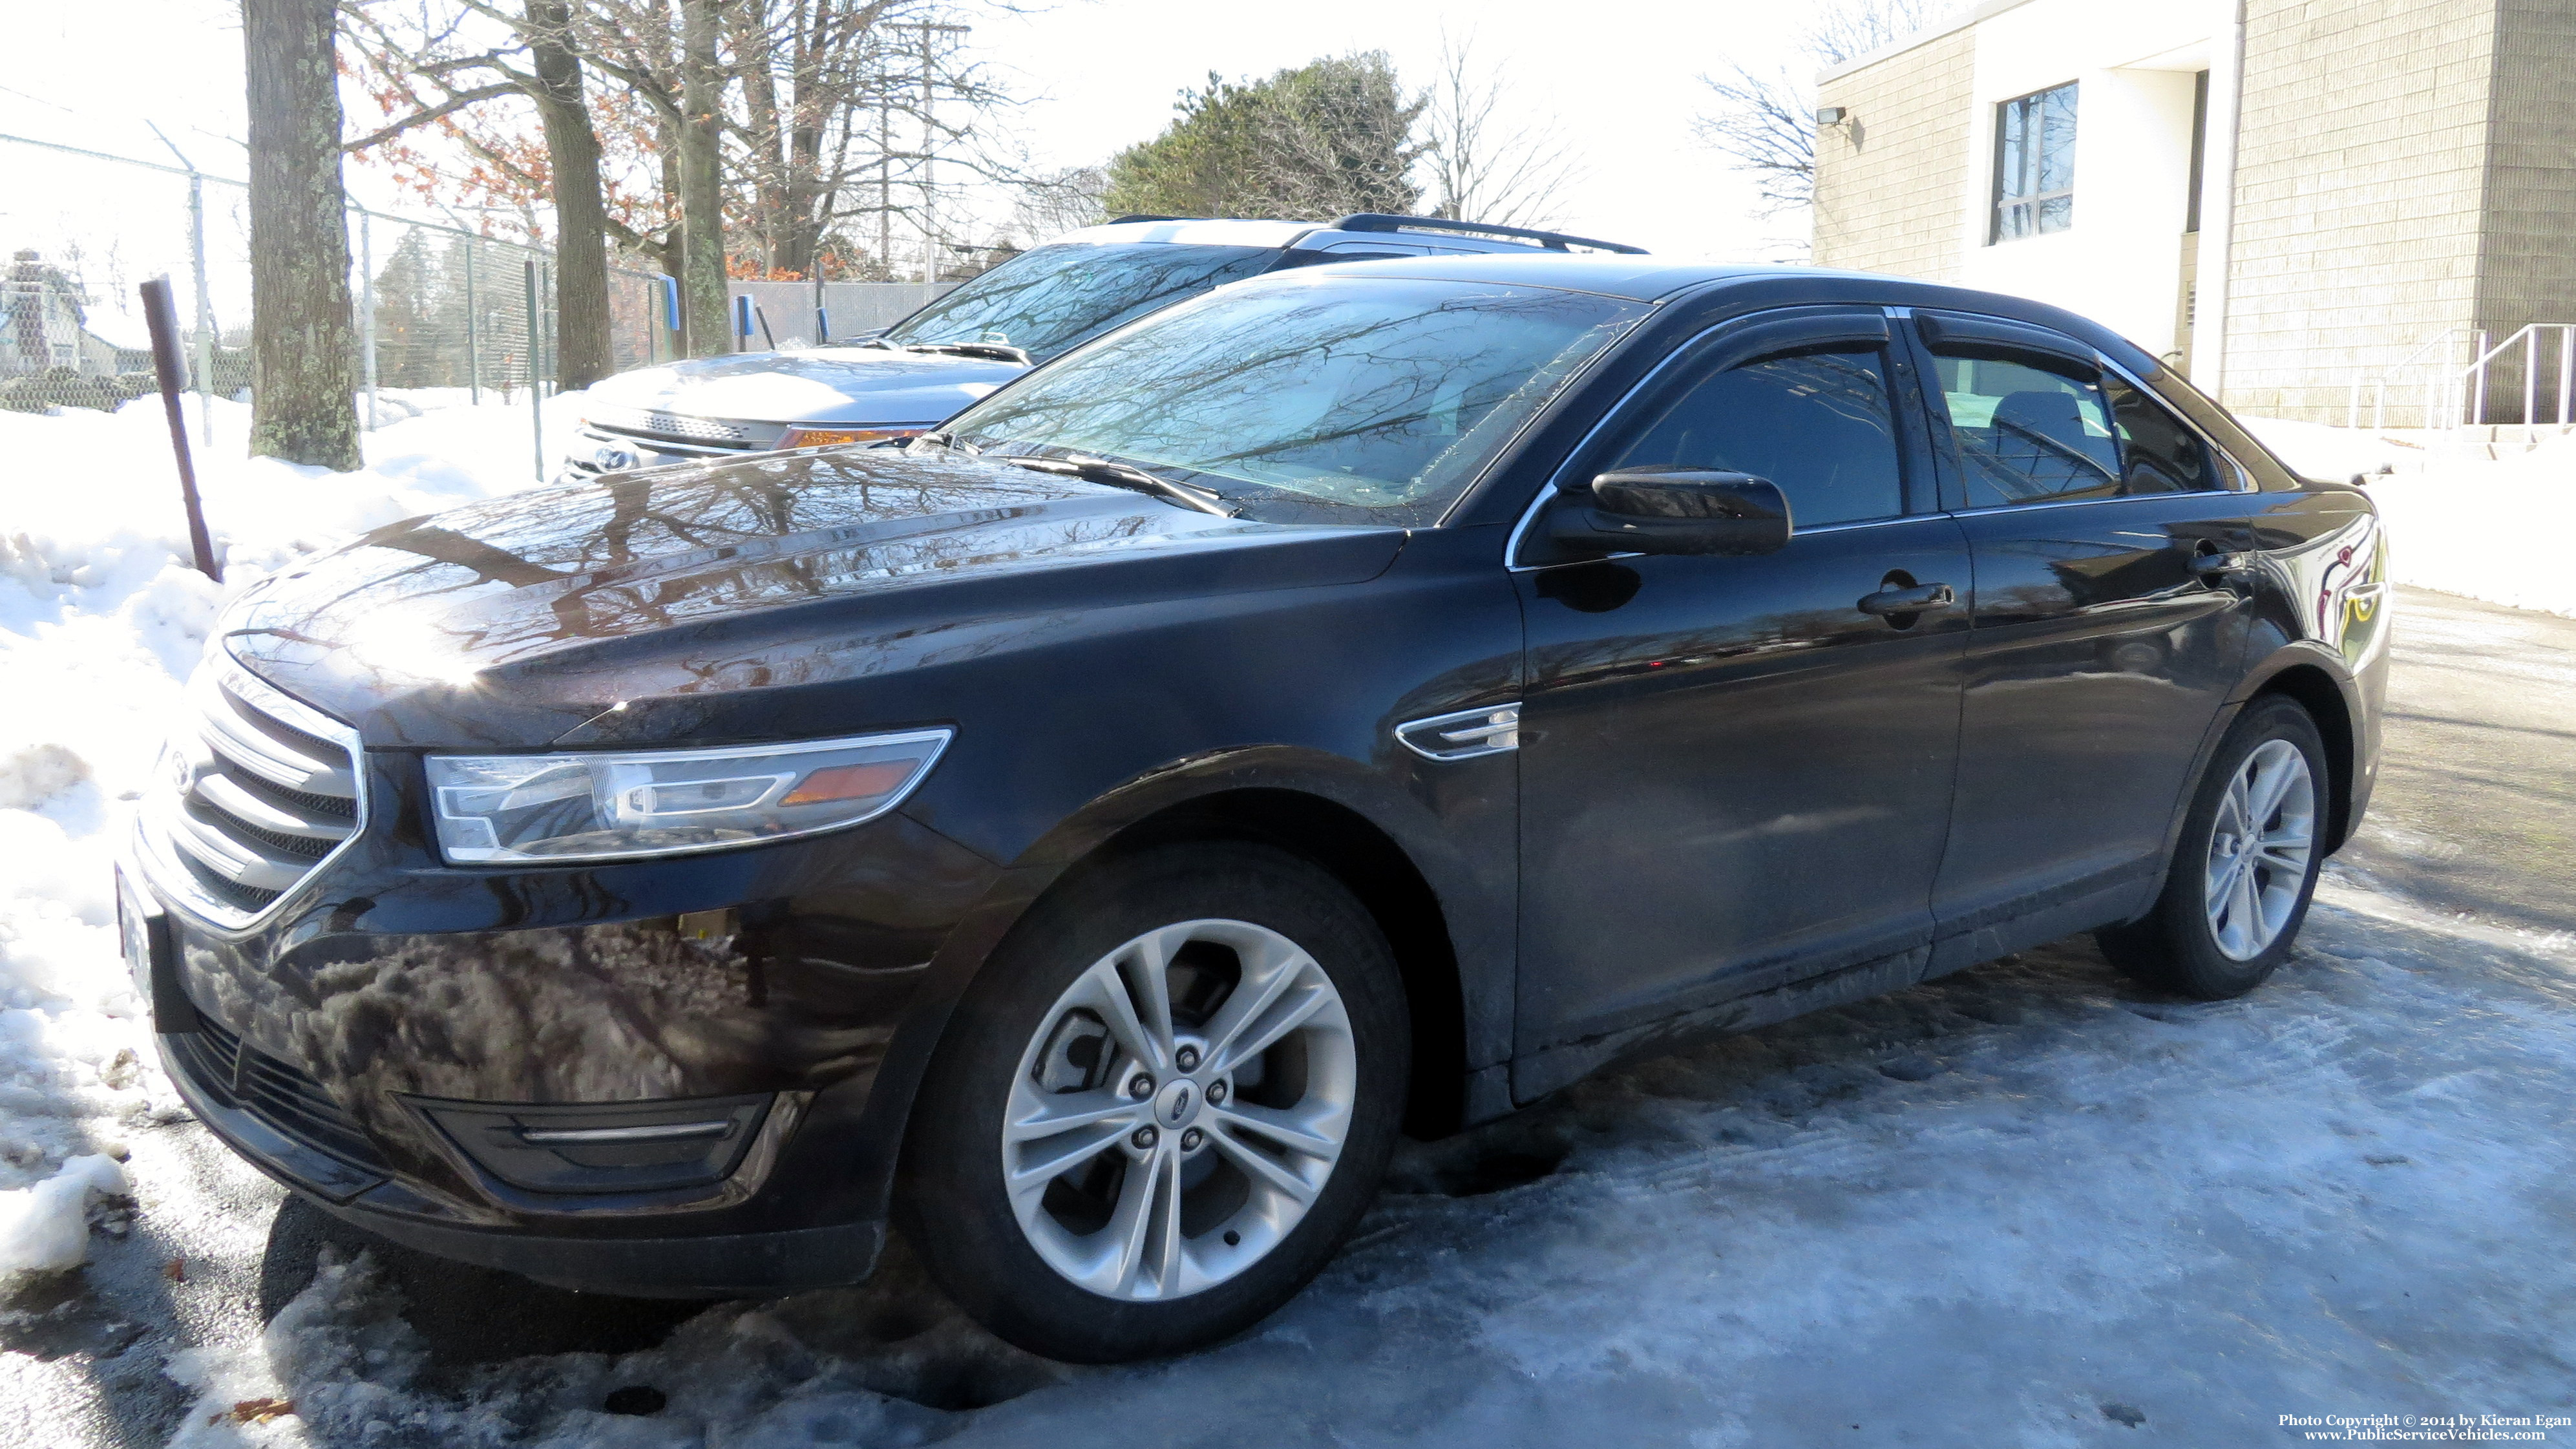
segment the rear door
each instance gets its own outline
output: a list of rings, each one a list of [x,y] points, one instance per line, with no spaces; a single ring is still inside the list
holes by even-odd
[[[2091,347],[2056,332],[2002,319],[1923,311],[1915,315],[1936,431],[1946,432],[1950,498],[1973,551],[1976,585],[1963,688],[1958,780],[1948,843],[1933,895],[1937,972],[2053,938],[2142,905],[2162,866],[2167,828],[2198,752],[2238,674],[2245,602],[2213,560],[2248,548],[2247,501],[2231,468],[2159,401],[2106,366]]]
[[[1784,551],[1763,557],[1634,556],[1552,565],[1526,540],[1517,573],[1527,622],[1529,683],[1521,734],[1523,833],[1519,1094],[1535,1096],[1614,1053],[1618,1041],[1674,1014],[1840,967],[1882,960],[1919,973],[1930,937],[1929,893],[1950,810],[1969,559],[1958,523],[1939,512],[1909,359],[1878,309],[1808,308],[1747,318],[1688,344],[1568,462],[1565,478],[1654,464],[1737,470],[1773,479],[1790,498],[1795,532]],[[1950,584],[1958,606],[1890,616],[1863,612],[1859,601],[1886,589]]]

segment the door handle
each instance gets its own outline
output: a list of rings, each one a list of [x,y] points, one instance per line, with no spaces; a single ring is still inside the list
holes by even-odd
[[[1955,607],[1956,598],[1952,587],[1944,582],[1913,587],[1883,590],[1864,597],[1856,604],[1861,612],[1883,617],[1893,615],[1921,613]]]
[[[2194,555],[2190,564],[2192,572],[2203,579],[2217,580],[2245,571],[2252,566],[2251,555],[2240,552],[2209,552]]]

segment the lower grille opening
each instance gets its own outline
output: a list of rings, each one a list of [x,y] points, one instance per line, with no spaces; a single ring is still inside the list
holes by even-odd
[[[168,1039],[195,1084],[221,1105],[249,1113],[277,1132],[352,1165],[375,1172],[388,1171],[385,1162],[357,1123],[314,1079],[294,1066],[252,1048],[231,1031],[201,1016],[201,1031]]]

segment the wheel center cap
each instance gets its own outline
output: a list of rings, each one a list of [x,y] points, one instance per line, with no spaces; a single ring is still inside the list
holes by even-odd
[[[1169,1085],[1157,1097],[1155,1111],[1156,1120],[1167,1128],[1176,1129],[1187,1125],[1197,1114],[1201,1100],[1199,1091],[1195,1084],[1186,1079]]]

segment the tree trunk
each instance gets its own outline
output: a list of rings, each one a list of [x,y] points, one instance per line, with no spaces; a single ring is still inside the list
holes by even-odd
[[[715,356],[733,349],[727,302],[719,143],[723,81],[717,54],[717,0],[680,0],[682,27],[682,119],[679,129],[683,265],[681,284],[689,352],[693,356]]]
[[[585,101],[581,66],[569,32],[570,18],[567,0],[527,0],[525,33],[539,86],[535,96],[548,148],[559,234],[556,270],[557,361],[561,388],[584,389],[617,370],[612,350],[604,204],[600,173],[600,147]]]
[[[362,466],[354,399],[355,353],[341,162],[342,112],[336,88],[335,7],[331,0],[243,0],[247,80],[253,333],[253,454],[346,472]]]

